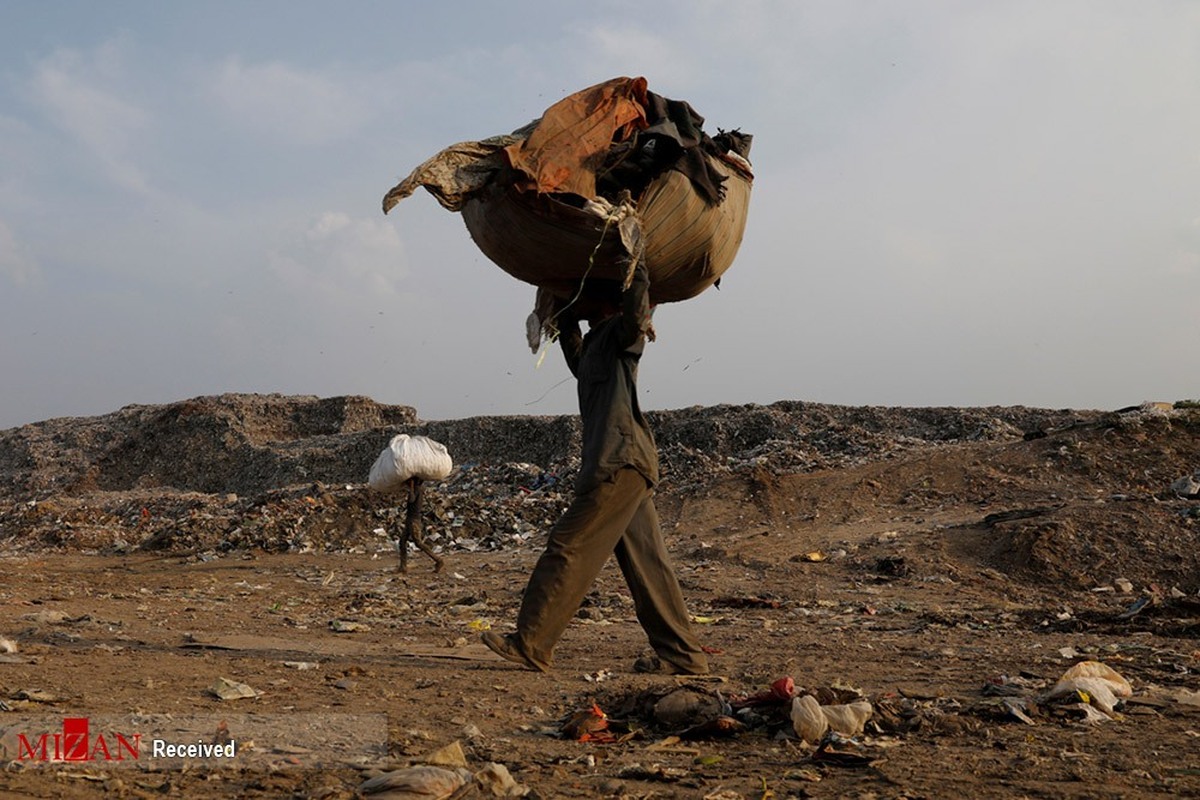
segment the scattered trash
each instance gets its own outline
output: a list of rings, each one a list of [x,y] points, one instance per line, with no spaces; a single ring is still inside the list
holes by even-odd
[[[460,741],[455,741],[432,752],[419,760],[427,765],[451,768],[467,767],[466,756]]]
[[[744,795],[740,792],[732,789],[718,788],[703,794],[702,800],[744,800]],[[769,793],[764,791],[763,796],[767,798],[771,797],[773,793]]]
[[[423,519],[427,541],[441,553],[498,551],[524,545],[550,528],[566,507],[579,465],[577,417],[479,418],[425,423],[410,407],[379,404],[362,397],[323,398],[225,394],[160,405],[147,405],[86,419],[88,427],[107,432],[90,444],[73,436],[80,419],[53,420],[7,432],[16,450],[60,450],[52,464],[1,471],[10,490],[35,480],[56,486],[84,486],[89,474],[114,468],[109,453],[136,452],[145,440],[163,443],[160,453],[190,451],[188,463],[170,462],[172,486],[132,500],[122,492],[62,493],[35,502],[17,494],[0,507],[0,528],[11,534],[10,547],[26,551],[52,545],[75,550],[93,540],[107,548],[118,538],[137,543],[137,550],[185,553],[190,561],[209,562],[240,552],[395,552],[387,534],[403,518],[404,506],[383,508],[362,483],[347,482],[361,471],[367,432],[343,429],[347,419],[380,419],[383,430],[431,436],[470,456],[427,495]],[[992,440],[1007,440],[1035,423],[1049,430],[1098,419],[1102,412],[1029,410],[937,409],[846,408],[815,403],[782,402],[767,406],[701,407],[652,412],[665,492],[689,493],[724,477],[756,471],[777,474],[839,469],[962,439],[983,426]],[[182,439],[186,432],[172,422],[183,415],[196,422],[197,430],[220,430],[222,435]],[[239,456],[248,447],[261,448],[264,457],[250,470]],[[167,466],[152,459],[137,467],[164,475]],[[827,551],[828,561],[848,555],[843,547]],[[210,484],[229,488],[225,493],[203,493]],[[836,420],[838,435],[830,436],[830,420]],[[152,514],[143,524],[142,507]],[[104,481],[120,483],[115,473]]]
[[[1134,587],[1133,586],[1132,582],[1124,578],[1118,578],[1113,581],[1114,585],[1119,592],[1123,594],[1127,594],[1132,593]]]
[[[813,762],[847,768],[861,768],[869,766],[877,760],[842,748],[851,743],[831,731],[819,743],[817,748],[811,756]]]
[[[794,697],[796,690],[794,679],[788,675],[774,681],[768,690],[746,697],[732,700],[731,704],[735,709],[769,705],[779,705],[789,701]]]
[[[317,669],[320,665],[316,662],[294,661],[283,661],[283,665],[290,668],[302,671]]]
[[[618,774],[619,779],[666,783],[675,783],[687,778],[689,774],[687,770],[677,767],[671,767],[656,763],[648,765],[633,763],[621,768]]]
[[[724,738],[730,738],[748,729],[747,724],[731,716],[722,714],[681,731],[679,735],[681,739],[688,740]]]
[[[1123,612],[1114,618],[1118,620],[1127,620],[1134,617],[1153,604],[1154,600],[1149,596],[1143,596],[1136,601]]]
[[[250,699],[260,697],[262,693],[246,684],[234,681],[227,678],[221,677],[210,687],[206,691],[220,700],[225,701],[240,699]]]
[[[988,679],[983,686],[983,694],[989,696],[1000,696],[1007,697],[1024,695],[1031,686],[1031,680],[1019,676],[1013,677],[1006,675],[1000,675]],[[1064,648],[1059,651],[1064,658],[1075,658],[1074,648]],[[1073,655],[1069,656],[1063,651],[1070,651]]]
[[[1174,481],[1170,487],[1171,491],[1177,495],[1188,498],[1196,498],[1200,497],[1200,470],[1197,471],[1191,475],[1184,476]]]
[[[332,620],[329,624],[330,629],[339,633],[362,632],[366,632],[371,630],[370,626],[366,624],[352,621],[342,620]]]
[[[590,708],[573,713],[560,725],[560,733],[563,738],[581,741],[588,741],[608,738],[600,734],[608,728],[608,717],[594,701]]]
[[[70,621],[69,616],[63,611],[52,609],[45,609],[35,613],[22,615],[19,619],[25,621],[29,621],[39,625],[57,625]]]
[[[901,578],[909,576],[912,571],[904,556],[893,555],[878,559],[875,565],[875,572],[880,575]]]
[[[1113,715],[1118,702],[1132,695],[1132,689],[1128,681],[1114,670],[1101,662],[1093,661],[1082,661],[1069,668],[1054,686],[1042,696],[1041,703],[1062,703],[1066,701],[1078,701],[1085,705],[1092,706],[1109,716]]]
[[[821,705],[816,698],[810,695],[802,695],[792,700],[790,714],[794,731],[803,740],[812,744],[820,743],[829,731],[848,736],[856,736],[862,733],[866,722],[873,715],[873,708],[870,702],[863,701],[842,705]]]
[[[0,637],[0,654],[14,654],[18,652],[18,645],[13,641],[4,637]]]
[[[1012,718],[1029,725],[1036,725],[1035,721],[1029,716],[1027,702],[1024,698],[1006,698],[1001,702]]]
[[[50,692],[39,689],[25,689],[17,691],[13,697],[15,700],[46,704],[54,704],[62,701],[63,698]]]
[[[386,773],[367,780],[358,787],[358,792],[365,796],[386,794],[387,797],[397,800],[446,800],[468,784],[474,777],[469,770],[462,768],[448,769],[436,766],[415,766]]]
[[[1062,710],[1069,712],[1073,712],[1077,715],[1080,722],[1091,725],[1098,725],[1110,721],[1112,717],[1101,709],[1087,702],[1078,703],[1062,706]]]
[[[805,782],[817,783],[823,780],[823,776],[816,770],[803,768],[799,769],[790,770],[782,775],[786,779],[797,780]]]
[[[529,794],[529,788],[517,783],[505,766],[495,762],[490,762],[475,774],[474,779],[484,791],[495,797],[522,797]]]

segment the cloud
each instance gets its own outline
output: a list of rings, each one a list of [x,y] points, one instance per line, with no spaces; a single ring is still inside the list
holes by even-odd
[[[370,109],[360,93],[349,85],[326,74],[305,71],[280,63],[245,64],[238,57],[230,57],[220,64],[210,83],[210,92],[234,122],[275,140],[309,146],[347,138],[360,129],[370,117]]]
[[[400,293],[399,282],[406,273],[403,249],[399,235],[388,220],[355,219],[342,212],[331,211],[321,214],[297,240],[270,255],[269,261],[272,272],[296,293],[319,304],[332,300],[371,297],[391,297]]]
[[[121,47],[111,41],[90,53],[60,49],[38,64],[30,86],[35,102],[45,109],[53,123],[84,147],[113,181],[132,192],[145,193],[149,192],[149,180],[135,160],[140,136],[148,127],[152,118],[144,109],[122,97],[122,89],[113,85],[122,81]]]
[[[40,276],[41,270],[36,260],[26,247],[19,241],[8,225],[0,220],[0,276],[6,279],[18,287],[29,285]]]

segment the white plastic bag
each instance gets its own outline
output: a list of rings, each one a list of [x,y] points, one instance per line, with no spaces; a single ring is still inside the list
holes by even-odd
[[[443,444],[424,436],[410,436],[406,434],[399,434],[392,439],[376,460],[370,471],[368,483],[371,489],[382,492],[397,491],[403,483],[414,477],[424,480],[436,481],[446,478],[452,470],[453,464],[447,449]]]
[[[1071,696],[1080,691],[1085,692],[1091,704],[1105,713],[1111,715],[1119,699],[1132,697],[1132,687],[1126,679],[1110,667],[1103,663],[1089,660],[1077,663],[1065,672],[1058,682],[1042,697],[1043,701],[1054,701]]]
[[[814,744],[818,743],[829,729],[847,736],[856,736],[863,733],[865,723],[873,715],[873,706],[864,699],[850,704],[823,706],[811,695],[801,695],[793,699],[790,714],[794,730],[799,737],[805,741]]]

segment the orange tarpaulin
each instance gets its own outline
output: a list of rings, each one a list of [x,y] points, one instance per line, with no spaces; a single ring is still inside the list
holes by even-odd
[[[522,142],[510,145],[505,151],[512,167],[524,173],[526,179],[517,181],[517,188],[535,190],[541,193],[572,193],[588,199],[596,195],[595,170],[614,143],[624,141],[636,131],[647,127],[645,108],[647,100],[647,80],[643,77],[634,78],[620,77],[568,96],[548,109],[529,138]]]

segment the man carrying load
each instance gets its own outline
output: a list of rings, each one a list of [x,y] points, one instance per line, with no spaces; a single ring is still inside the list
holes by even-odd
[[[703,130],[704,119],[687,103],[650,92],[645,77],[618,77],[569,95],[548,108],[539,119],[509,134],[451,145],[417,167],[383,197],[384,213],[423,186],[447,209],[461,214],[474,242],[487,257],[511,275],[539,288],[526,333],[534,353],[544,338],[558,337],[577,381],[583,431],[582,462],[574,501],[550,532],[549,541],[530,578],[513,634],[484,633],[484,644],[506,659],[543,672],[552,666],[554,648],[610,553],[615,553],[656,657],[639,661],[636,668],[680,674],[707,674],[707,659],[692,632],[680,589],[665,549],[651,493],[659,478],[656,445],[637,401],[636,370],[650,327],[650,303],[684,301],[717,284],[736,256],[744,232],[753,174],[748,158],[752,136],[735,129],[710,138]],[[580,336],[579,320],[590,322],[587,337]]]
[[[505,659],[544,672],[553,665],[553,650],[610,554],[614,553],[634,601],[636,614],[658,657],[637,659],[635,670],[673,674],[705,674],[709,670],[706,656],[692,631],[686,607],[664,543],[651,493],[658,480],[658,461],[655,441],[637,400],[637,368],[648,335],[652,336],[646,265],[638,261],[628,287],[622,292],[615,281],[591,284],[576,304],[565,306],[558,315],[560,341],[567,364],[577,379],[582,429],[582,461],[573,502],[551,530],[545,551],[539,558],[523,596],[515,633],[502,636],[489,630],[482,635],[483,643]],[[589,321],[589,334],[580,336],[579,315]]]

